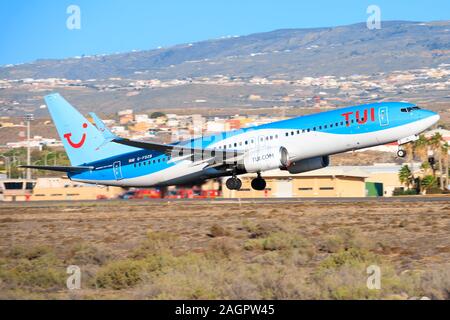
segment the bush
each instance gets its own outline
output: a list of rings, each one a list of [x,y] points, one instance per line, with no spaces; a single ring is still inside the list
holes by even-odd
[[[215,224],[210,228],[210,232],[208,235],[211,237],[220,237],[229,236],[230,234],[230,232],[223,227],[217,224]]]
[[[332,254],[321,262],[319,266],[319,271],[334,270],[338,269],[344,266],[359,266],[367,262],[370,264],[376,264],[379,259],[377,256],[363,249],[352,248],[348,250],[341,250],[336,253]]]
[[[429,271],[422,275],[421,280],[420,287],[421,291],[421,295],[426,296],[432,299],[437,299],[446,300],[450,299],[450,265],[447,264],[433,269],[434,270]]]
[[[253,250],[257,249],[268,250],[284,250],[298,248],[311,248],[311,244],[307,240],[300,236],[291,232],[286,232],[280,231],[269,234],[267,237],[255,239],[251,239],[247,240],[244,244],[244,248],[247,250]]]
[[[64,267],[60,260],[59,261],[49,247],[37,246],[25,249],[21,247],[12,248],[8,254],[10,260],[3,260],[0,272],[0,280],[7,286],[18,288],[22,287],[47,290],[61,288],[65,285],[66,276]]]
[[[395,188],[393,192],[394,197],[395,196],[412,195],[417,195],[417,191],[414,189],[409,189],[405,190],[402,188]]]
[[[70,249],[69,256],[68,261],[69,259],[70,264],[79,265],[103,265],[111,259],[111,254],[103,249],[101,249],[95,246],[90,245],[86,243],[82,243],[76,245]]]
[[[147,257],[150,255],[160,254],[159,253],[165,251],[172,249],[175,244],[178,237],[175,234],[163,231],[156,231],[148,230],[146,240],[137,248],[131,253],[130,257],[136,259],[142,259]]]
[[[370,249],[374,247],[373,243],[355,230],[350,228],[345,228],[337,231],[336,234],[325,237],[325,239],[320,248],[320,250],[331,253],[335,253],[341,250],[347,250],[351,248],[362,249]]]
[[[136,285],[143,280],[145,271],[147,266],[145,262],[141,261],[125,260],[121,260],[119,261],[113,262],[105,266],[99,270],[96,276],[95,282],[98,287],[112,289],[116,290],[125,289]]]

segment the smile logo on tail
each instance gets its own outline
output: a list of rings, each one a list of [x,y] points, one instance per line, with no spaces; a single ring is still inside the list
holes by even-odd
[[[77,149],[82,147],[85,142],[86,138],[86,133],[83,133],[81,140],[77,143],[74,143],[71,139],[72,134],[71,133],[67,133],[65,134],[64,135],[65,140],[66,139],[70,146]],[[82,127],[86,129],[88,125],[86,124],[88,123],[84,123]]]

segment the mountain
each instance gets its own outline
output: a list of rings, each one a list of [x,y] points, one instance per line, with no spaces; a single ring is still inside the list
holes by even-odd
[[[450,21],[426,22],[391,21],[382,23],[381,30],[369,30],[364,23],[336,27],[307,29],[287,29],[236,37],[211,40],[159,49],[101,56],[91,56],[58,60],[40,60],[30,63],[0,68],[0,79],[47,78],[86,79],[105,79],[113,77],[144,79],[163,79],[207,77],[219,74],[228,76],[249,77],[259,76],[292,79],[307,76],[319,76],[326,75],[343,76],[355,74],[371,74],[377,72],[386,72],[436,66],[443,63],[450,63]]]

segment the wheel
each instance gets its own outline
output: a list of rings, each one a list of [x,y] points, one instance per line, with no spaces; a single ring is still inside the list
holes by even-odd
[[[399,149],[397,152],[397,156],[403,158],[406,156],[406,151],[402,149]]]
[[[231,178],[230,178],[226,181],[226,185],[229,190],[239,190],[242,186],[242,182],[239,178],[233,177]]]
[[[259,177],[252,180],[251,185],[254,190],[261,191],[265,189],[266,187],[266,181],[262,178]]]

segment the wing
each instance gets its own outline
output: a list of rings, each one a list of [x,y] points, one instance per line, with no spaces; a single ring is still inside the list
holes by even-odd
[[[116,137],[112,142],[143,149],[162,152],[172,156],[173,158],[182,157],[188,157],[190,156],[195,159],[204,161],[210,159],[214,163],[233,163],[244,154],[242,151],[234,150],[221,150],[205,148],[193,148],[188,145],[176,144],[163,144],[151,142],[145,142]]]
[[[21,165],[23,166],[19,166],[19,168],[28,168],[42,170],[55,171],[59,172],[74,173],[78,173],[86,171],[89,171],[94,169],[94,167],[88,166],[43,166],[31,165],[29,166],[25,165]]]

